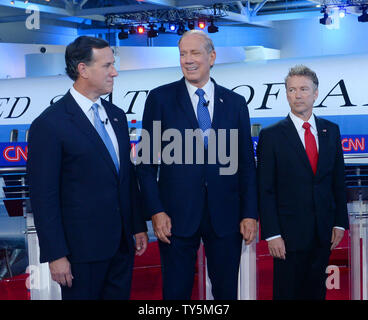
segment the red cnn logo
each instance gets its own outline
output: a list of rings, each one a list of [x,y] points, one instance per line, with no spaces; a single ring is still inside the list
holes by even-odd
[[[6,148],[5,148],[3,152],[3,158],[10,162],[17,162],[21,160],[22,157],[25,161],[27,161],[28,147],[26,146],[24,151],[21,146],[10,146]]]
[[[343,151],[353,151],[351,150],[357,151],[359,150],[364,151],[365,149],[365,139],[363,136],[361,139],[357,138],[353,139],[354,138],[346,138],[342,139],[342,145]]]

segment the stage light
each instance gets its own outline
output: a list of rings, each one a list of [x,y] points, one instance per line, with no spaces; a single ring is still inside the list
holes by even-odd
[[[147,33],[147,35],[149,38],[153,38],[158,36],[158,31],[154,29],[155,27],[155,25],[154,24],[150,24],[149,26],[150,28]]]
[[[14,5],[16,3],[12,0],[10,2],[10,4]]]
[[[136,30],[134,26],[130,26],[129,31],[129,32],[131,35],[136,34]]]
[[[346,10],[344,8],[340,8],[339,12],[339,16],[340,18],[344,18],[346,14]]]
[[[215,33],[219,31],[219,28],[216,26],[215,26],[213,21],[212,20],[210,26],[209,24],[207,31],[208,29],[208,33]]]
[[[327,25],[333,24],[332,23],[332,18],[330,17],[329,16],[327,12],[327,8],[326,7],[320,12],[324,14],[323,18],[320,19],[320,24]]]
[[[137,27],[137,31],[139,34],[143,34],[145,31],[145,29],[143,25],[140,25]]]
[[[185,32],[186,31],[183,23],[182,22],[180,23],[179,24],[177,32],[178,35],[183,35]]]
[[[199,20],[198,23],[198,27],[203,30],[206,26],[206,22],[203,20]]]
[[[128,32],[123,29],[121,29],[121,30],[118,34],[118,38],[119,40],[123,40],[128,38]]]
[[[161,25],[158,30],[160,33],[165,33],[166,29],[167,28],[165,28],[163,23],[161,23]]]
[[[189,22],[188,20],[188,28],[189,30],[193,30],[195,28],[195,24],[194,21],[190,20]]]
[[[175,31],[176,30],[176,26],[175,23],[169,23],[169,27],[170,31]]]
[[[368,22],[368,20],[367,7],[362,7],[362,15],[360,16],[358,16],[358,21],[361,22]]]

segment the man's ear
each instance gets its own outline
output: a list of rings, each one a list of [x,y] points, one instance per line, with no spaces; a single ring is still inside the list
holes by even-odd
[[[212,50],[210,54],[210,62],[212,68],[214,64],[216,59],[216,51],[214,50]]]
[[[314,93],[314,103],[317,99],[319,94],[318,88],[317,88]]]
[[[82,63],[79,63],[77,67],[78,71],[80,77],[86,79],[88,78],[88,67],[85,63],[81,62]]]

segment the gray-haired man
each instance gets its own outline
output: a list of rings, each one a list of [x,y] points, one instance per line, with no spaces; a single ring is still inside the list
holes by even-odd
[[[156,157],[151,146],[151,164],[143,164],[138,167],[138,174],[142,191],[148,211],[152,218],[154,230],[159,242],[162,265],[164,299],[190,299],[192,291],[195,271],[196,254],[202,238],[204,243],[214,299],[236,299],[242,238],[248,244],[252,242],[256,234],[257,204],[255,167],[253,147],[250,134],[250,125],[248,111],[244,97],[216,84],[210,77],[210,70],[215,61],[216,55],[211,39],[203,32],[194,30],[184,34],[179,43],[180,63],[184,77],[179,81],[159,87],[151,91],[146,101],[142,126],[153,137],[154,121],[160,122],[162,130],[171,129],[179,131],[184,140],[186,130],[200,130],[203,134],[199,140],[204,156],[204,162],[198,163],[196,155],[198,150],[190,149],[194,163],[186,163],[186,142],[180,148],[182,157],[180,163],[167,164],[162,153],[158,183],[157,178],[158,165],[153,164]],[[235,146],[238,151],[235,160],[240,168],[230,175],[221,175],[220,169],[224,167],[216,156],[209,162],[209,145],[215,141],[205,135],[209,128],[216,134],[222,129],[226,132],[226,144],[228,149],[230,144],[230,131],[235,129],[239,136]],[[162,141],[162,150],[168,145],[170,141]],[[228,153],[229,150],[219,148],[218,152]],[[178,147],[173,151],[178,153]]]

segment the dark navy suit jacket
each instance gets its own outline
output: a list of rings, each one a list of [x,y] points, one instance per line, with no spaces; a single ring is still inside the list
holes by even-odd
[[[313,245],[316,235],[323,243],[328,244],[331,239],[333,226],[349,228],[347,211],[343,154],[339,129],[337,125],[324,119],[316,117],[319,147],[319,155],[316,175],[314,175],[305,150],[293,122],[289,116],[276,124],[261,130],[257,150],[259,198],[261,233],[263,239],[280,234],[285,242],[286,250],[294,251],[310,249]]]
[[[219,169],[228,167],[228,164],[221,164],[217,155],[214,164],[196,164],[196,149],[192,150],[194,164],[185,163],[185,129],[199,129],[198,122],[187,89],[184,79],[153,89],[149,94],[146,101],[143,118],[142,128],[148,131],[151,138],[150,156],[153,161],[153,121],[161,121],[161,129],[162,133],[167,129],[176,129],[182,134],[181,163],[168,164],[162,160],[158,174],[158,164],[140,164],[137,169],[142,194],[145,200],[146,210],[150,216],[162,211],[166,212],[170,216],[172,224],[172,234],[179,236],[192,236],[198,229],[205,204],[208,207],[214,230],[219,237],[235,232],[239,232],[239,223],[244,218],[257,218],[256,177],[253,146],[250,133],[250,126],[248,109],[244,97],[214,83],[214,111],[212,123],[212,128],[217,134],[221,128],[226,130],[226,148],[220,148],[220,152],[230,155],[230,129],[238,129],[238,142],[236,146],[239,155],[234,160],[238,161],[238,169],[234,175],[220,175]],[[162,151],[168,145],[171,141],[162,141]],[[199,141],[203,149],[203,139]]]
[[[108,151],[99,135],[69,92],[65,96],[44,111],[31,125],[29,135],[29,152],[27,166],[32,210],[39,241],[41,262],[51,261],[66,256],[73,262],[89,262],[109,259],[116,253],[122,241],[128,242],[129,250],[133,250],[132,234],[147,230],[139,208],[138,190],[133,166],[130,160],[130,143],[125,113],[117,107],[103,100],[102,102],[115,132],[119,146],[120,174],[118,174]]]

